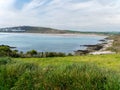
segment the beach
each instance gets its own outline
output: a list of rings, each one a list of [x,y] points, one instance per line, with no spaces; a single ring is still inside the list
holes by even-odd
[[[113,54],[117,53],[109,50],[108,49],[110,46],[111,48],[114,41],[113,39],[107,39],[109,36],[108,37],[98,41],[102,41],[100,43],[89,45],[81,45],[87,48],[84,50],[79,50],[75,51],[75,55],[84,55],[88,54],[95,55],[108,54]]]
[[[107,39],[106,44],[103,44],[103,48],[99,50],[94,52],[93,52],[88,53],[94,55],[105,54],[115,54],[117,52],[113,52],[109,50],[106,49],[112,46],[114,40],[108,40]]]

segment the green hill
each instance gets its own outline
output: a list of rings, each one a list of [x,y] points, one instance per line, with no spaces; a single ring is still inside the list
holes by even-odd
[[[104,35],[102,34],[107,35],[115,35],[113,34],[117,35],[115,34],[120,34],[120,32],[98,32],[90,31],[92,32],[84,31],[86,32],[81,31],[69,30],[63,30],[51,28],[43,27],[28,26],[18,26],[16,27],[10,27],[4,28],[0,28],[0,32],[10,32],[25,33],[38,33],[53,34],[75,34],[73,33],[77,34],[75,33],[80,34],[78,33],[83,34],[101,34]]]
[[[111,55],[100,55],[76,56],[67,57],[41,58],[0,58],[0,90],[118,90],[120,89],[120,85],[119,83],[120,79],[119,74],[120,76],[120,55],[118,54],[115,54]]]
[[[24,33],[22,32],[29,33],[47,33],[58,34],[71,33],[77,33],[77,31],[63,30],[54,29],[52,28],[40,27],[26,26],[17,26],[19,27],[14,27],[2,28],[1,27],[0,32],[20,32]]]

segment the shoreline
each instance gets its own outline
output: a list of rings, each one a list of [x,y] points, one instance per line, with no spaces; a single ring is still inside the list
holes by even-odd
[[[103,44],[103,48],[101,48],[101,49],[97,51],[92,52],[88,53],[94,55],[107,54],[115,54],[117,52],[113,52],[109,50],[106,49],[110,47],[111,47],[114,40],[107,40],[106,44]]]
[[[21,33],[9,32],[0,32],[0,34],[24,34],[22,35],[26,34],[37,35],[44,35],[57,36],[100,36],[107,37],[109,35],[97,34],[90,34],[76,33],[23,33],[25,32]]]
[[[95,45],[81,45],[87,48],[84,50],[79,50],[75,51],[75,55],[87,55],[85,54],[95,55],[108,54],[114,54],[117,52],[113,52],[109,50],[106,49],[110,47],[111,47],[113,42],[115,41],[113,39],[109,39],[105,38],[101,40],[100,41],[102,42]]]
[[[113,39],[109,39],[105,38],[101,40],[98,40],[102,42],[94,45],[81,45],[79,46],[83,46],[87,48],[84,50],[78,50],[74,51],[74,55],[84,55],[89,54],[94,55],[107,54],[114,54],[116,53],[109,50],[108,52],[107,48],[111,47],[113,42],[115,41]],[[0,45],[2,46],[6,46],[12,49],[17,48],[15,47],[10,46],[6,45]],[[63,53],[62,51],[61,53]],[[72,54],[72,53],[71,52],[71,54]]]

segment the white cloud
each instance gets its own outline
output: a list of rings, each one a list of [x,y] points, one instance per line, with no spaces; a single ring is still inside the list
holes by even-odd
[[[119,29],[120,19],[120,9],[119,11],[120,5],[120,0],[97,0],[88,0],[83,2],[80,0],[75,0],[79,2],[72,3],[75,1],[69,0],[50,0],[52,1],[46,0],[33,0],[29,3],[25,4],[22,9],[23,10],[16,10],[16,7],[15,9],[14,4],[15,0],[10,0],[4,1],[6,0],[0,0],[0,25],[3,26],[29,25],[41,26],[58,28],[62,29],[66,29],[85,30],[98,30],[102,29],[102,30],[106,29],[113,30],[116,26],[118,30]]]

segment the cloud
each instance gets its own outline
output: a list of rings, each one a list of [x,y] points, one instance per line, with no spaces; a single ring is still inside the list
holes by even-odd
[[[10,0],[4,1],[6,0],[1,0],[0,3],[0,23],[1,27],[6,26],[28,25],[40,26],[57,28],[62,29],[82,30],[107,30],[111,31],[115,30],[119,30],[120,28],[119,23],[120,25],[120,9],[119,11],[120,5],[120,0],[78,0],[32,0],[22,5],[22,8],[18,9],[17,8],[14,4],[15,4],[16,0]]]

